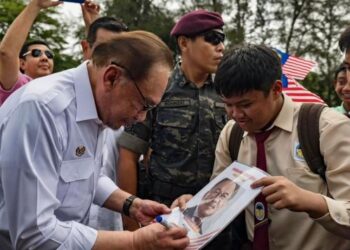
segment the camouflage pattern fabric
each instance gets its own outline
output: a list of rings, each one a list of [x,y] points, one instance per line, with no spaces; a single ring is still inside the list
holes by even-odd
[[[212,83],[212,77],[209,78],[201,88],[197,88],[193,83],[187,81],[182,72],[179,65],[177,64],[169,81],[167,89],[163,97],[161,102],[156,109],[149,113],[145,122],[136,124],[125,129],[124,133],[119,140],[119,145],[139,153],[145,153],[147,146],[140,150],[140,145],[147,145],[153,149],[150,159],[148,172],[151,186],[151,198],[164,203],[170,205],[173,200],[182,194],[187,193],[194,194],[209,182],[214,161],[216,144],[221,130],[227,121],[224,104],[216,93]]]

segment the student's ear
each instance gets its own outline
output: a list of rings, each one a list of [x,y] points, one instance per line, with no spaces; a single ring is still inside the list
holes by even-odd
[[[272,88],[272,89],[274,96],[278,96],[277,97],[282,93],[283,85],[281,80],[276,80]]]
[[[83,56],[84,61],[90,59],[91,55],[91,49],[89,44],[86,39],[82,40],[80,43],[82,48]]]
[[[106,70],[104,74],[103,80],[105,88],[108,90],[112,90],[119,82],[122,74],[122,72],[119,67],[118,67],[114,65],[110,65]]]

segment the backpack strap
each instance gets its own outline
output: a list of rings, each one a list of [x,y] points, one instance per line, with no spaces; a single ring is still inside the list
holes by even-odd
[[[245,219],[245,211],[243,210],[229,225],[231,233],[231,241],[235,245],[234,249],[251,249],[253,248],[248,246],[250,246],[250,242],[248,239],[246,226]],[[244,131],[241,129],[237,123],[235,123],[232,128],[230,135],[229,142],[229,150],[232,162],[237,160],[241,142],[243,138]]]
[[[235,123],[232,128],[229,140],[229,150],[232,161],[238,160],[237,159],[240,147],[241,141],[243,139],[243,135],[244,131],[241,129],[237,123]]]
[[[320,104],[302,103],[299,113],[298,120],[297,128],[299,141],[303,156],[310,169],[315,173],[321,176],[324,181],[326,181],[325,175],[326,167],[323,157],[320,150],[320,141],[319,124],[320,116],[322,111],[325,107],[325,105]]]

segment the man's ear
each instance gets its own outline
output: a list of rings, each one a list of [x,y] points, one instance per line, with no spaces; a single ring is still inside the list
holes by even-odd
[[[103,79],[104,80],[104,84],[107,90],[111,90],[120,82],[120,78],[122,75],[122,71],[117,66],[111,65],[106,69]]]
[[[87,40],[83,39],[85,40],[81,40],[80,44],[81,44],[83,55],[83,57],[84,61],[90,59],[91,55],[91,49],[89,43],[88,44]]]
[[[19,61],[19,65],[21,73],[24,73],[25,71],[26,62],[25,59],[20,58]]]
[[[178,46],[181,51],[187,50],[186,49],[188,45],[188,38],[184,36],[179,36],[177,39]]]

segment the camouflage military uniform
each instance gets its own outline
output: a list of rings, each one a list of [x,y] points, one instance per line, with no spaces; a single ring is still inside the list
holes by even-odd
[[[145,122],[136,124],[126,129],[119,139],[119,145],[139,153],[145,153],[149,146],[152,150],[149,166],[149,171],[151,183],[151,198],[169,205],[176,198],[182,194],[187,193],[195,194],[199,190],[208,183],[211,174],[214,161],[215,149],[219,134],[221,130],[226,122],[226,114],[223,103],[220,98],[216,93],[210,77],[199,90],[194,84],[187,81],[182,72],[178,64],[174,70],[164,95],[161,102],[156,109],[150,112]]]

